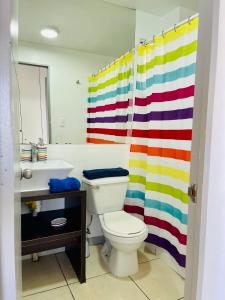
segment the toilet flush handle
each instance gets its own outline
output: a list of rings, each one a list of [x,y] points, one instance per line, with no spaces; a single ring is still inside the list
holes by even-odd
[[[85,183],[90,186],[91,189],[100,189],[100,186],[98,185],[92,185],[88,183]]]
[[[92,189],[100,189],[100,186],[96,185],[97,186],[91,186]]]

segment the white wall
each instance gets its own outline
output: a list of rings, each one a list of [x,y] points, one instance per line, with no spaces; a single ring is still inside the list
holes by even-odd
[[[181,21],[182,21],[186,18],[182,19],[181,20],[180,12],[181,8],[179,7],[178,7],[174,9],[161,18],[161,28],[158,33],[159,33],[163,30],[166,30],[173,26]]]
[[[67,161],[73,165],[74,169],[70,174],[80,179],[82,178],[82,171],[85,169],[104,168],[117,167],[119,166],[127,168],[128,167],[129,151],[130,146],[125,144],[109,145],[88,144],[86,145],[48,145],[48,159],[62,159]]]
[[[155,15],[138,10],[136,12],[136,20],[135,39],[135,45],[137,45],[140,43],[140,39],[151,40],[153,36],[154,35],[158,34],[161,29],[161,21],[160,17]]]
[[[176,7],[178,8],[174,9],[165,15],[163,16],[157,16],[152,14],[137,10],[136,13],[136,24],[135,41],[135,45],[138,45],[140,43],[140,39],[144,39],[148,41],[152,40],[153,36],[160,34],[163,30],[167,31],[166,30],[191,16],[195,14],[196,14],[196,12],[182,7]]]
[[[184,20],[195,14],[199,12],[200,11],[194,11],[184,7],[180,7],[180,21]]]
[[[50,93],[51,115],[52,139],[52,143],[77,143],[75,144],[85,143],[87,122],[86,124],[87,113],[86,115],[87,108],[88,86],[88,76],[95,72],[113,60],[113,58],[69,49],[48,46],[25,42],[21,42],[19,46],[19,61],[24,62],[49,66],[49,79]],[[81,84],[77,86],[76,81],[80,80]]]

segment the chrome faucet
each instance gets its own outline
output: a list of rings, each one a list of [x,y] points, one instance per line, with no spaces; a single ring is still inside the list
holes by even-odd
[[[31,143],[30,142],[31,146],[31,154],[32,162],[37,162],[38,153],[38,149],[37,144]]]

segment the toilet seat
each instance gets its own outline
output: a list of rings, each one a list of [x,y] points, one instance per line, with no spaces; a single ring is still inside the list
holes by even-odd
[[[118,211],[114,212],[106,213],[100,216],[100,220],[104,231],[111,235],[123,238],[128,238],[137,237],[141,235],[145,232],[146,232],[146,226],[143,221],[129,214],[124,211]]]

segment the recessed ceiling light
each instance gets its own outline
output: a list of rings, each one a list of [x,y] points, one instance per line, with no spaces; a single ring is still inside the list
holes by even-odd
[[[57,37],[59,33],[58,29],[51,27],[45,27],[47,28],[43,28],[40,33],[41,33],[42,36],[46,38],[53,39]]]

